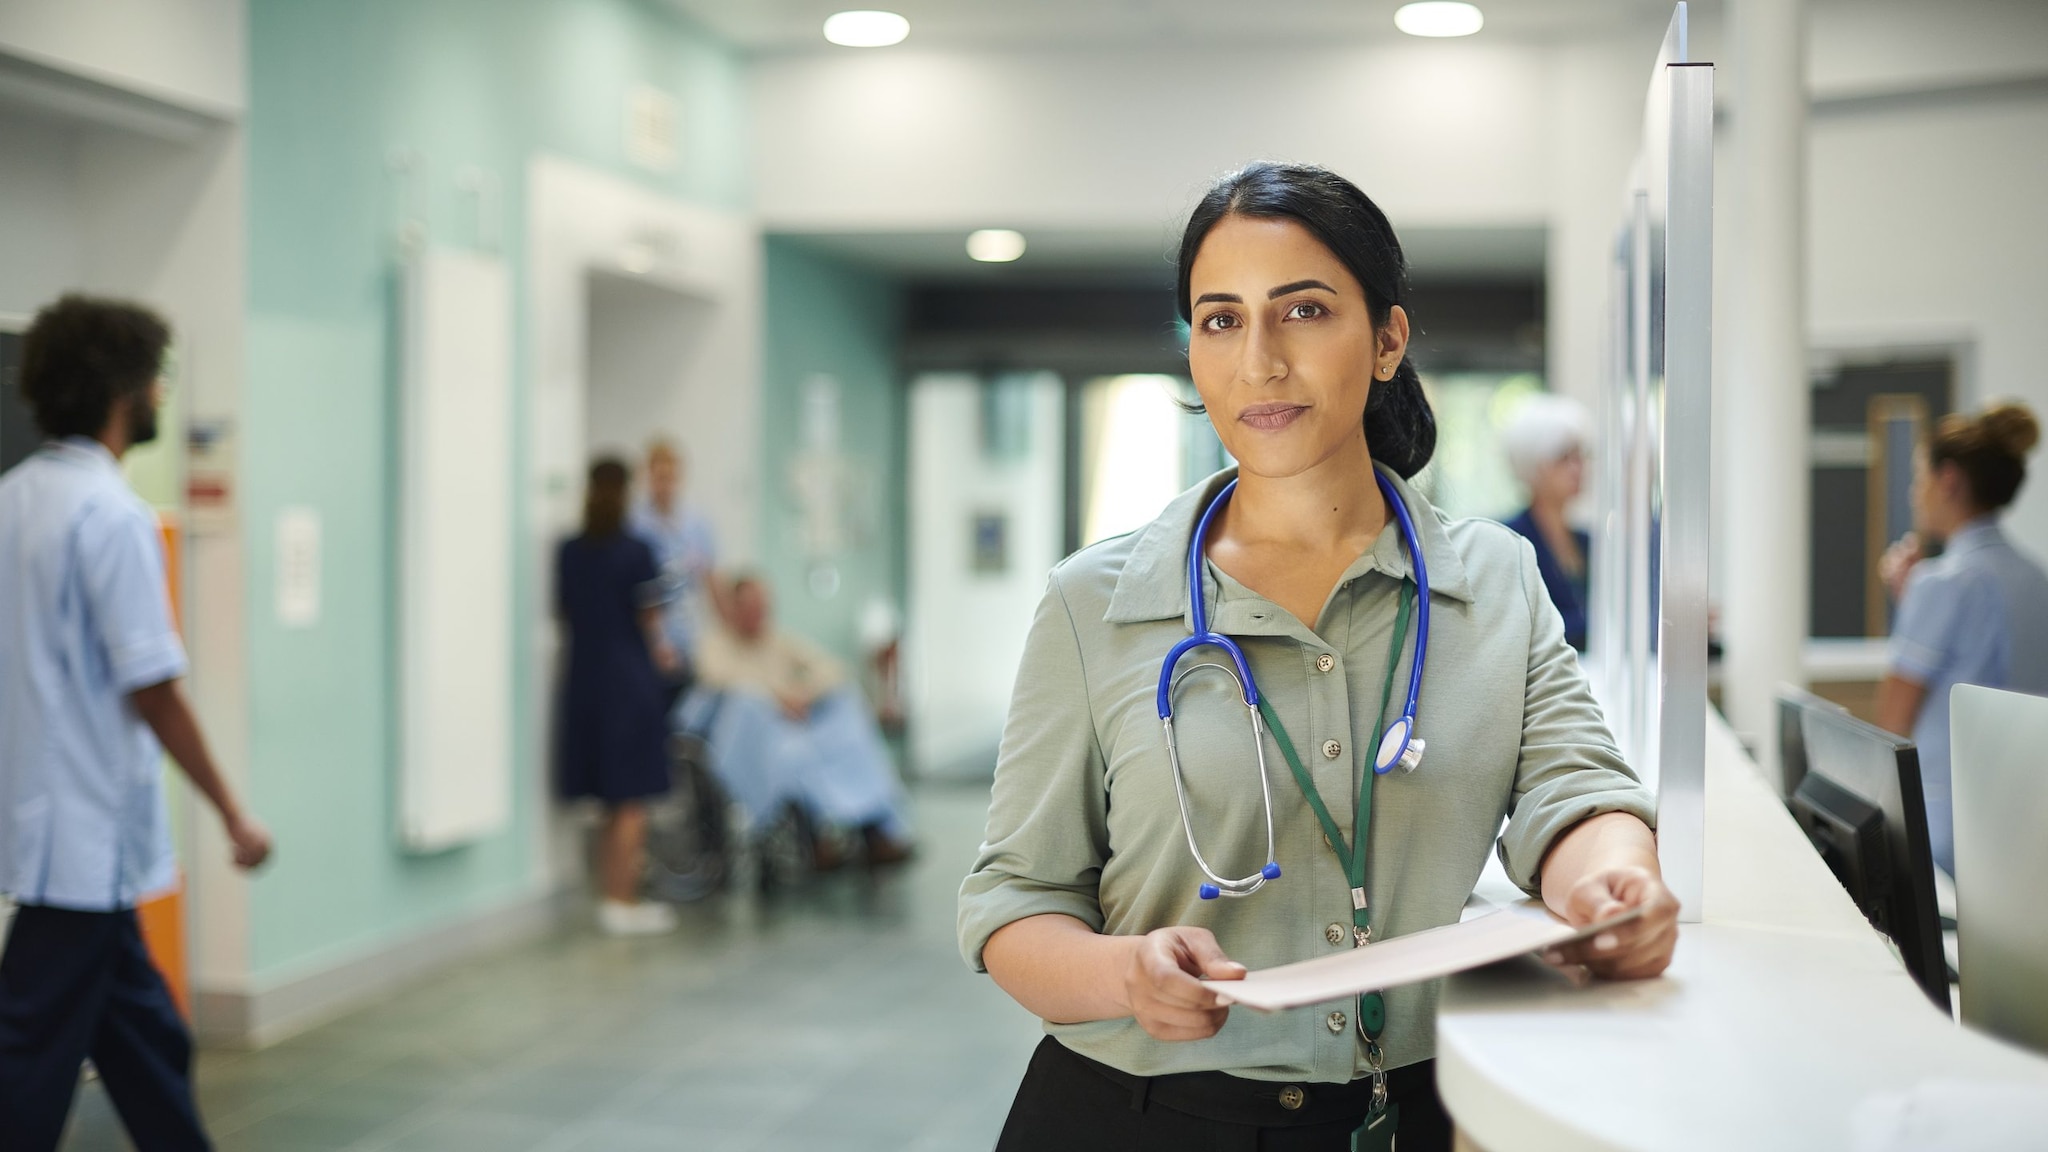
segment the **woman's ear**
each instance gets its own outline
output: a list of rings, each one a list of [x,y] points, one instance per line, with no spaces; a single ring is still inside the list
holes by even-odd
[[[1391,380],[1405,355],[1410,336],[1409,320],[1404,309],[1397,304],[1390,308],[1386,321],[1376,333],[1374,380]]]

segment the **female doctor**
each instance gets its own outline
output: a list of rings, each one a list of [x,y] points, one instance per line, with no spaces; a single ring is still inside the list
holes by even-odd
[[[1496,842],[1510,877],[1575,924],[1642,907],[1642,915],[1554,958],[1620,979],[1661,973],[1676,941],[1676,903],[1658,877],[1650,796],[1616,751],[1525,542],[1495,522],[1443,518],[1407,484],[1434,450],[1434,420],[1406,351],[1405,260],[1385,215],[1350,182],[1319,168],[1258,163],[1221,179],[1196,207],[1179,248],[1178,307],[1190,326],[1190,372],[1210,420],[1238,466],[1181,495],[1147,528],[1085,549],[1055,569],[1029,635],[1000,751],[985,843],[960,895],[962,953],[1047,1025],[1004,1128],[999,1149],[1392,1148],[1448,1148],[1449,1126],[1432,1085],[1434,982],[1272,1015],[1235,1011],[1204,983],[1454,922]],[[1173,651],[1203,626],[1218,636],[1185,652]]]

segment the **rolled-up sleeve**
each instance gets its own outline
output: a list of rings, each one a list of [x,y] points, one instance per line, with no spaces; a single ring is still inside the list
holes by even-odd
[[[1996,628],[1995,589],[1973,588],[1961,573],[1936,573],[1930,564],[1921,564],[1911,573],[1898,609],[1887,653],[1891,672],[1922,687],[1933,683],[1951,664],[1965,637],[1975,641],[1972,614],[1989,617]]]
[[[1100,932],[1104,922],[1099,896],[1099,876],[1109,853],[1103,759],[1093,720],[1079,638],[1056,571],[1030,628],[1001,742],[984,844],[960,891],[957,934],[964,959],[977,971],[986,971],[981,955],[989,938],[1004,926],[1027,917],[1051,913],[1070,915]]]
[[[1550,847],[1561,834],[1587,818],[1607,812],[1629,812],[1654,828],[1655,799],[1621,756],[1581,670],[1576,653],[1566,644],[1561,618],[1545,593],[1532,548],[1522,541],[1522,584],[1532,617],[1525,692],[1521,746],[1507,824],[1499,839],[1499,852],[1507,874],[1524,892],[1539,895],[1541,865]]]
[[[108,501],[86,511],[76,531],[81,578],[93,623],[107,660],[112,687],[123,695],[185,675],[188,660],[171,617],[162,545],[155,526],[140,509]]]

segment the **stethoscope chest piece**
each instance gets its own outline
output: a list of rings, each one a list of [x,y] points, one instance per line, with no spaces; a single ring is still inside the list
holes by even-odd
[[[1418,767],[1426,748],[1425,740],[1413,736],[1413,723],[1405,715],[1388,728],[1375,755],[1374,772],[1382,776],[1398,766],[1404,773],[1413,771]]]

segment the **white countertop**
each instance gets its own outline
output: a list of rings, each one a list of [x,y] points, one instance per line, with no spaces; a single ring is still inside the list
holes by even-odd
[[[1684,926],[1671,969],[1661,979],[1577,988],[1532,959],[1447,980],[1438,1025],[1438,1088],[1463,1134],[1488,1152],[1528,1150],[1794,1148],[1889,1149],[1905,1115],[1914,1123],[2012,1123],[2025,1112],[2035,1134],[2048,1130],[2048,1061],[1955,1024],[1932,1005],[1849,899],[1717,716],[1709,724],[1705,922]],[[1944,1126],[1943,1148],[1969,1146],[1967,1133]],[[1482,883],[1481,896],[1520,895]]]

